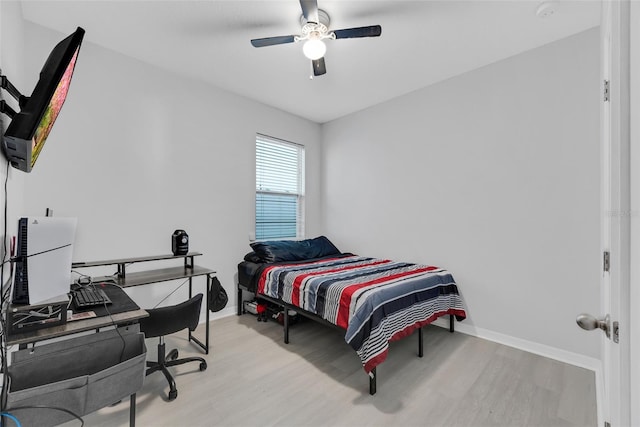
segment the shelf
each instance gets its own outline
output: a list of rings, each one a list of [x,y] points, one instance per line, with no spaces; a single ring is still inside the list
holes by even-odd
[[[193,277],[202,276],[217,273],[213,270],[198,266],[188,267],[179,266],[173,267],[149,270],[138,272],[127,272],[125,277],[116,277],[118,285],[124,288],[149,284],[154,283],[174,280],[187,279]],[[102,278],[95,278],[94,281],[97,282],[103,279],[112,279],[112,277],[104,277]]]
[[[86,262],[78,262],[72,263],[72,268],[76,268],[91,267],[112,265],[119,264],[130,264],[140,262],[153,261],[171,259],[188,258],[202,255],[202,253],[196,252],[190,252],[184,255],[164,255],[140,257],[126,258],[110,260],[106,260]]]

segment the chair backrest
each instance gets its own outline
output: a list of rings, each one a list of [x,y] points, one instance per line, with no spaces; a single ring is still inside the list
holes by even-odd
[[[167,335],[188,328],[193,331],[198,325],[203,294],[199,293],[188,300],[182,303],[176,305],[151,309],[147,309],[149,316],[140,320],[140,328],[147,338]]]

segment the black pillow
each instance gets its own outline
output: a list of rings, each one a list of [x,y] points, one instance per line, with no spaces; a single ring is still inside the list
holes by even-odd
[[[283,240],[275,241],[256,242],[249,244],[262,262],[275,262],[304,260],[322,257],[341,253],[324,235],[316,238],[299,241]]]
[[[244,260],[250,262],[256,263],[260,263],[263,262],[259,255],[253,251],[248,253],[244,256]]]

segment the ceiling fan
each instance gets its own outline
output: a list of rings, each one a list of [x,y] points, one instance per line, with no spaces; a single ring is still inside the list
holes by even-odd
[[[382,30],[380,25],[368,26],[329,31],[329,16],[324,10],[318,9],[317,0],[299,0],[302,11],[302,15],[300,19],[301,27],[301,34],[297,35],[279,36],[255,39],[251,39],[251,43],[255,48],[297,42],[304,42],[303,48],[303,52],[307,58],[311,59],[312,63],[313,75],[318,76],[325,74],[326,70],[324,55],[326,51],[326,47],[323,40],[328,39],[360,38],[365,37],[375,37],[380,36]]]

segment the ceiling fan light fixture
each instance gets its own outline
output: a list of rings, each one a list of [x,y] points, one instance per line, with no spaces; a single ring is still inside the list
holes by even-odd
[[[304,42],[303,48],[303,52],[306,57],[311,60],[316,60],[321,58],[325,55],[326,51],[326,47],[325,43],[321,40],[317,38],[311,38]]]
[[[331,40],[370,37],[377,37],[381,35],[382,29],[380,25],[374,25],[363,27],[356,27],[329,31],[330,17],[324,10],[318,9],[317,0],[299,0],[302,11],[300,18],[301,31],[299,35],[265,37],[251,40],[252,46],[259,48],[269,46],[292,43],[303,43],[302,49],[304,56],[312,61],[313,76],[318,76],[326,74],[326,67],[324,58],[326,51],[325,39]],[[550,0],[538,0],[542,1],[552,1]]]

